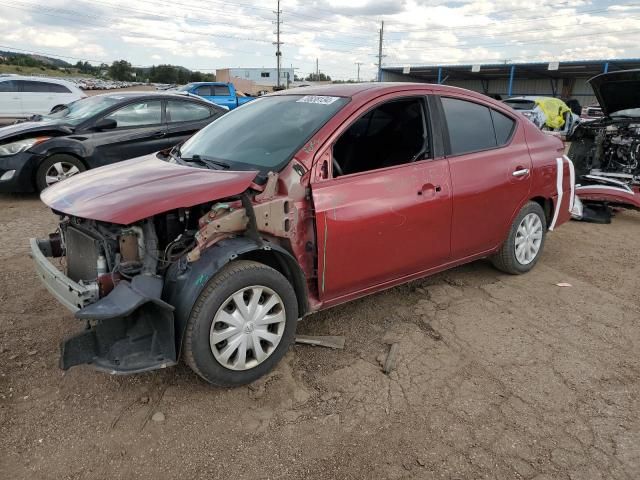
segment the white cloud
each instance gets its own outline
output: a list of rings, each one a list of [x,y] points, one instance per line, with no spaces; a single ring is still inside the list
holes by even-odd
[[[282,18],[283,64],[297,66],[299,76],[315,71],[315,60],[319,58],[321,70],[337,78],[355,78],[355,62],[362,62],[361,77],[374,77],[380,20],[385,22],[384,55],[386,64],[430,63],[474,63],[510,59],[514,61],[640,57],[640,7],[630,1],[613,6],[609,0],[540,0],[524,3],[507,0],[357,0],[350,2],[339,0],[282,0]],[[256,0],[244,0],[229,5],[223,0],[201,3],[142,0],[51,0],[43,7],[31,0],[4,6],[0,23],[1,44],[21,49],[107,62],[123,58],[135,65],[148,65],[159,62],[183,65],[189,68],[223,68],[229,65],[258,66],[275,65],[273,5]]]

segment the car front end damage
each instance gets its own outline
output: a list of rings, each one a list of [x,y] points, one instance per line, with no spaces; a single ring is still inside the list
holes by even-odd
[[[92,364],[95,368],[114,374],[134,373],[172,366],[177,363],[184,333],[193,305],[209,280],[226,264],[238,258],[263,258],[285,272],[295,287],[300,301],[299,312],[306,312],[305,276],[293,254],[292,242],[304,223],[294,198],[275,194],[279,175],[272,173],[264,186],[254,185],[237,195],[189,207],[173,209],[126,225],[77,217],[54,210],[62,217],[58,230],[45,239],[30,239],[30,247],[37,274],[49,292],[79,320],[84,321],[84,330],[64,340],[61,346],[60,368],[65,369],[81,364]]]

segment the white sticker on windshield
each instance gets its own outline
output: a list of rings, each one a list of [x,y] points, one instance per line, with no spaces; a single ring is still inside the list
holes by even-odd
[[[330,105],[336,101],[341,97],[328,96],[324,96],[308,95],[299,99],[296,103],[310,103],[317,104]]]

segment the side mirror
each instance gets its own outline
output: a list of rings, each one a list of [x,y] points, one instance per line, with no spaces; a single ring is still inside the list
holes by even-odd
[[[102,118],[95,123],[94,128],[97,130],[106,130],[113,129],[117,127],[117,121],[111,118]]]

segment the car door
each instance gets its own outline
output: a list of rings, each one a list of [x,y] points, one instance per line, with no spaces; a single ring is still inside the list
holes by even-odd
[[[504,240],[513,217],[527,199],[531,181],[531,161],[523,131],[515,117],[506,111],[486,104],[475,98],[443,96],[441,101],[443,120],[447,127],[446,146],[453,192],[453,204],[451,242],[452,258],[461,259],[490,250],[500,245]]]
[[[210,100],[215,104],[228,107],[231,110],[237,106],[237,102],[236,98],[231,96],[230,90],[229,86],[225,85],[213,85],[211,87],[213,95]]]
[[[448,162],[443,156],[433,154],[433,131],[424,96],[408,96],[387,96],[355,113],[350,120],[336,135],[330,147],[319,155],[312,179],[312,192],[316,219],[320,297],[325,302],[336,303],[350,296],[364,293],[445,263],[450,254],[451,191]]]
[[[18,80],[19,88],[21,89],[22,109],[23,116],[29,116],[39,114],[48,114],[54,105],[54,94],[50,91],[48,82],[32,80]]]
[[[5,117],[17,117],[22,116],[22,106],[21,95],[19,91],[19,86],[15,80],[5,79],[0,79],[0,116]]]
[[[227,111],[212,105],[205,105],[192,100],[174,99],[166,101],[166,119],[167,125],[166,146],[169,147],[180,143],[221,115]]]
[[[116,120],[116,128],[98,131],[89,135],[88,139],[92,147],[91,159],[94,166],[104,165],[153,153],[166,148],[167,141],[166,136],[168,127],[164,123],[161,100],[139,100],[123,106],[108,114],[104,118]]]

